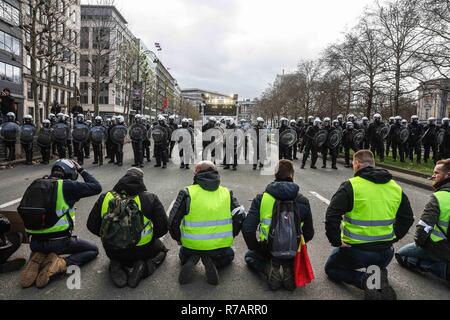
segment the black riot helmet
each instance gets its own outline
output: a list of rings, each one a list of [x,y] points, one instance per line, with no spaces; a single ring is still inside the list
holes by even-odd
[[[59,160],[52,166],[51,177],[67,180],[71,180],[76,181],[78,178],[78,173],[72,161],[65,159],[61,159],[63,160]]]

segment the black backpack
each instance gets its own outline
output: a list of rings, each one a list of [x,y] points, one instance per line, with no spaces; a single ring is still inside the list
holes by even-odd
[[[142,212],[139,208],[134,198],[124,194],[119,195],[118,193],[112,192],[114,197],[109,204],[107,213],[103,219],[100,232],[100,236],[104,247],[119,250],[124,250],[136,247],[136,245],[140,242],[142,231],[148,226],[144,224],[144,216]]]
[[[272,222],[270,230],[268,243],[271,254],[274,258],[283,260],[288,259],[294,259],[298,250],[299,240],[301,236],[301,230],[299,220],[295,209],[296,207],[294,201],[277,201],[274,207]]]
[[[45,178],[35,180],[27,189],[18,208],[18,212],[23,220],[26,229],[35,231],[44,230],[52,227],[59,221],[60,217],[57,216],[56,211],[57,192],[58,182],[57,180],[45,177]],[[68,211],[66,215],[70,216]]]

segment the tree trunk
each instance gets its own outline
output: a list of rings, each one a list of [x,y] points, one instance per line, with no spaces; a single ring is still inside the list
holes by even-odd
[[[47,74],[48,74],[47,79],[47,89],[46,96],[45,111],[47,115],[49,114],[51,99],[51,93],[52,89],[51,80],[51,76],[53,68],[51,65],[51,64],[48,65]]]
[[[32,88],[32,92],[34,100],[34,117],[36,126],[40,128],[42,121],[40,116],[39,101],[37,93],[38,84],[37,71],[37,41],[36,32],[37,20],[37,16],[38,8],[32,8],[32,25],[30,34],[31,46],[32,46],[31,53],[31,66]]]
[[[396,71],[395,82],[396,80],[395,87],[395,95],[394,100],[395,98],[394,105],[395,116],[399,115],[400,107],[400,85],[401,71],[401,67],[399,62],[398,62],[396,67]]]

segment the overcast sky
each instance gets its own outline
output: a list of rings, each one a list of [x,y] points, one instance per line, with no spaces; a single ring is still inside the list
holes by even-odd
[[[354,25],[366,6],[371,5],[375,0],[150,0],[116,0],[116,5],[129,22],[129,27],[136,36],[144,40],[150,49],[154,49],[154,42],[160,42],[163,49],[161,59],[178,81],[182,89],[195,87],[222,92],[227,94],[239,93],[241,98],[251,98],[258,97],[283,69],[293,71],[300,59],[316,58],[325,47],[340,37],[343,32]]]

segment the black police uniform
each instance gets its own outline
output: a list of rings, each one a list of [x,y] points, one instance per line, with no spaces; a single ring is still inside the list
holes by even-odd
[[[304,168],[308,159],[311,153],[311,168],[315,169],[318,158],[318,154],[319,150],[318,149],[314,144],[314,139],[315,135],[319,132],[320,129],[318,125],[317,127],[313,125],[308,127],[305,134],[305,149],[302,164],[302,168]]]
[[[376,156],[378,156],[381,162],[384,162],[385,156],[385,146],[383,137],[381,135],[381,131],[385,126],[385,124],[381,121],[374,121],[369,125],[368,134],[368,138],[370,142],[370,145],[372,153]]]
[[[26,161],[26,165],[32,165],[33,155],[33,141],[29,142],[21,140],[21,142],[22,148],[25,154]],[[24,125],[22,127],[26,125],[26,126],[30,126],[34,128],[34,130],[36,130],[36,126],[32,123],[24,123]]]
[[[439,130],[438,126],[435,124],[429,124],[425,126],[424,130],[425,134],[423,139],[424,151],[424,162],[427,163],[430,157],[430,151],[434,152],[433,153],[433,159],[435,163],[437,162],[438,154],[437,134]]]
[[[292,160],[293,146],[289,147],[283,146],[280,142],[279,145],[279,157],[280,161],[282,159]],[[280,125],[282,126],[278,128],[279,132],[279,136],[281,137],[282,133],[286,131],[287,130],[291,129],[290,126],[288,126]]]
[[[408,153],[409,159],[412,163],[414,160],[414,154],[416,154],[417,159],[417,163],[420,164],[421,163],[422,153],[422,137],[424,133],[424,129],[422,125],[417,122],[413,122],[408,125],[408,129],[410,133],[410,137],[408,143]]]

